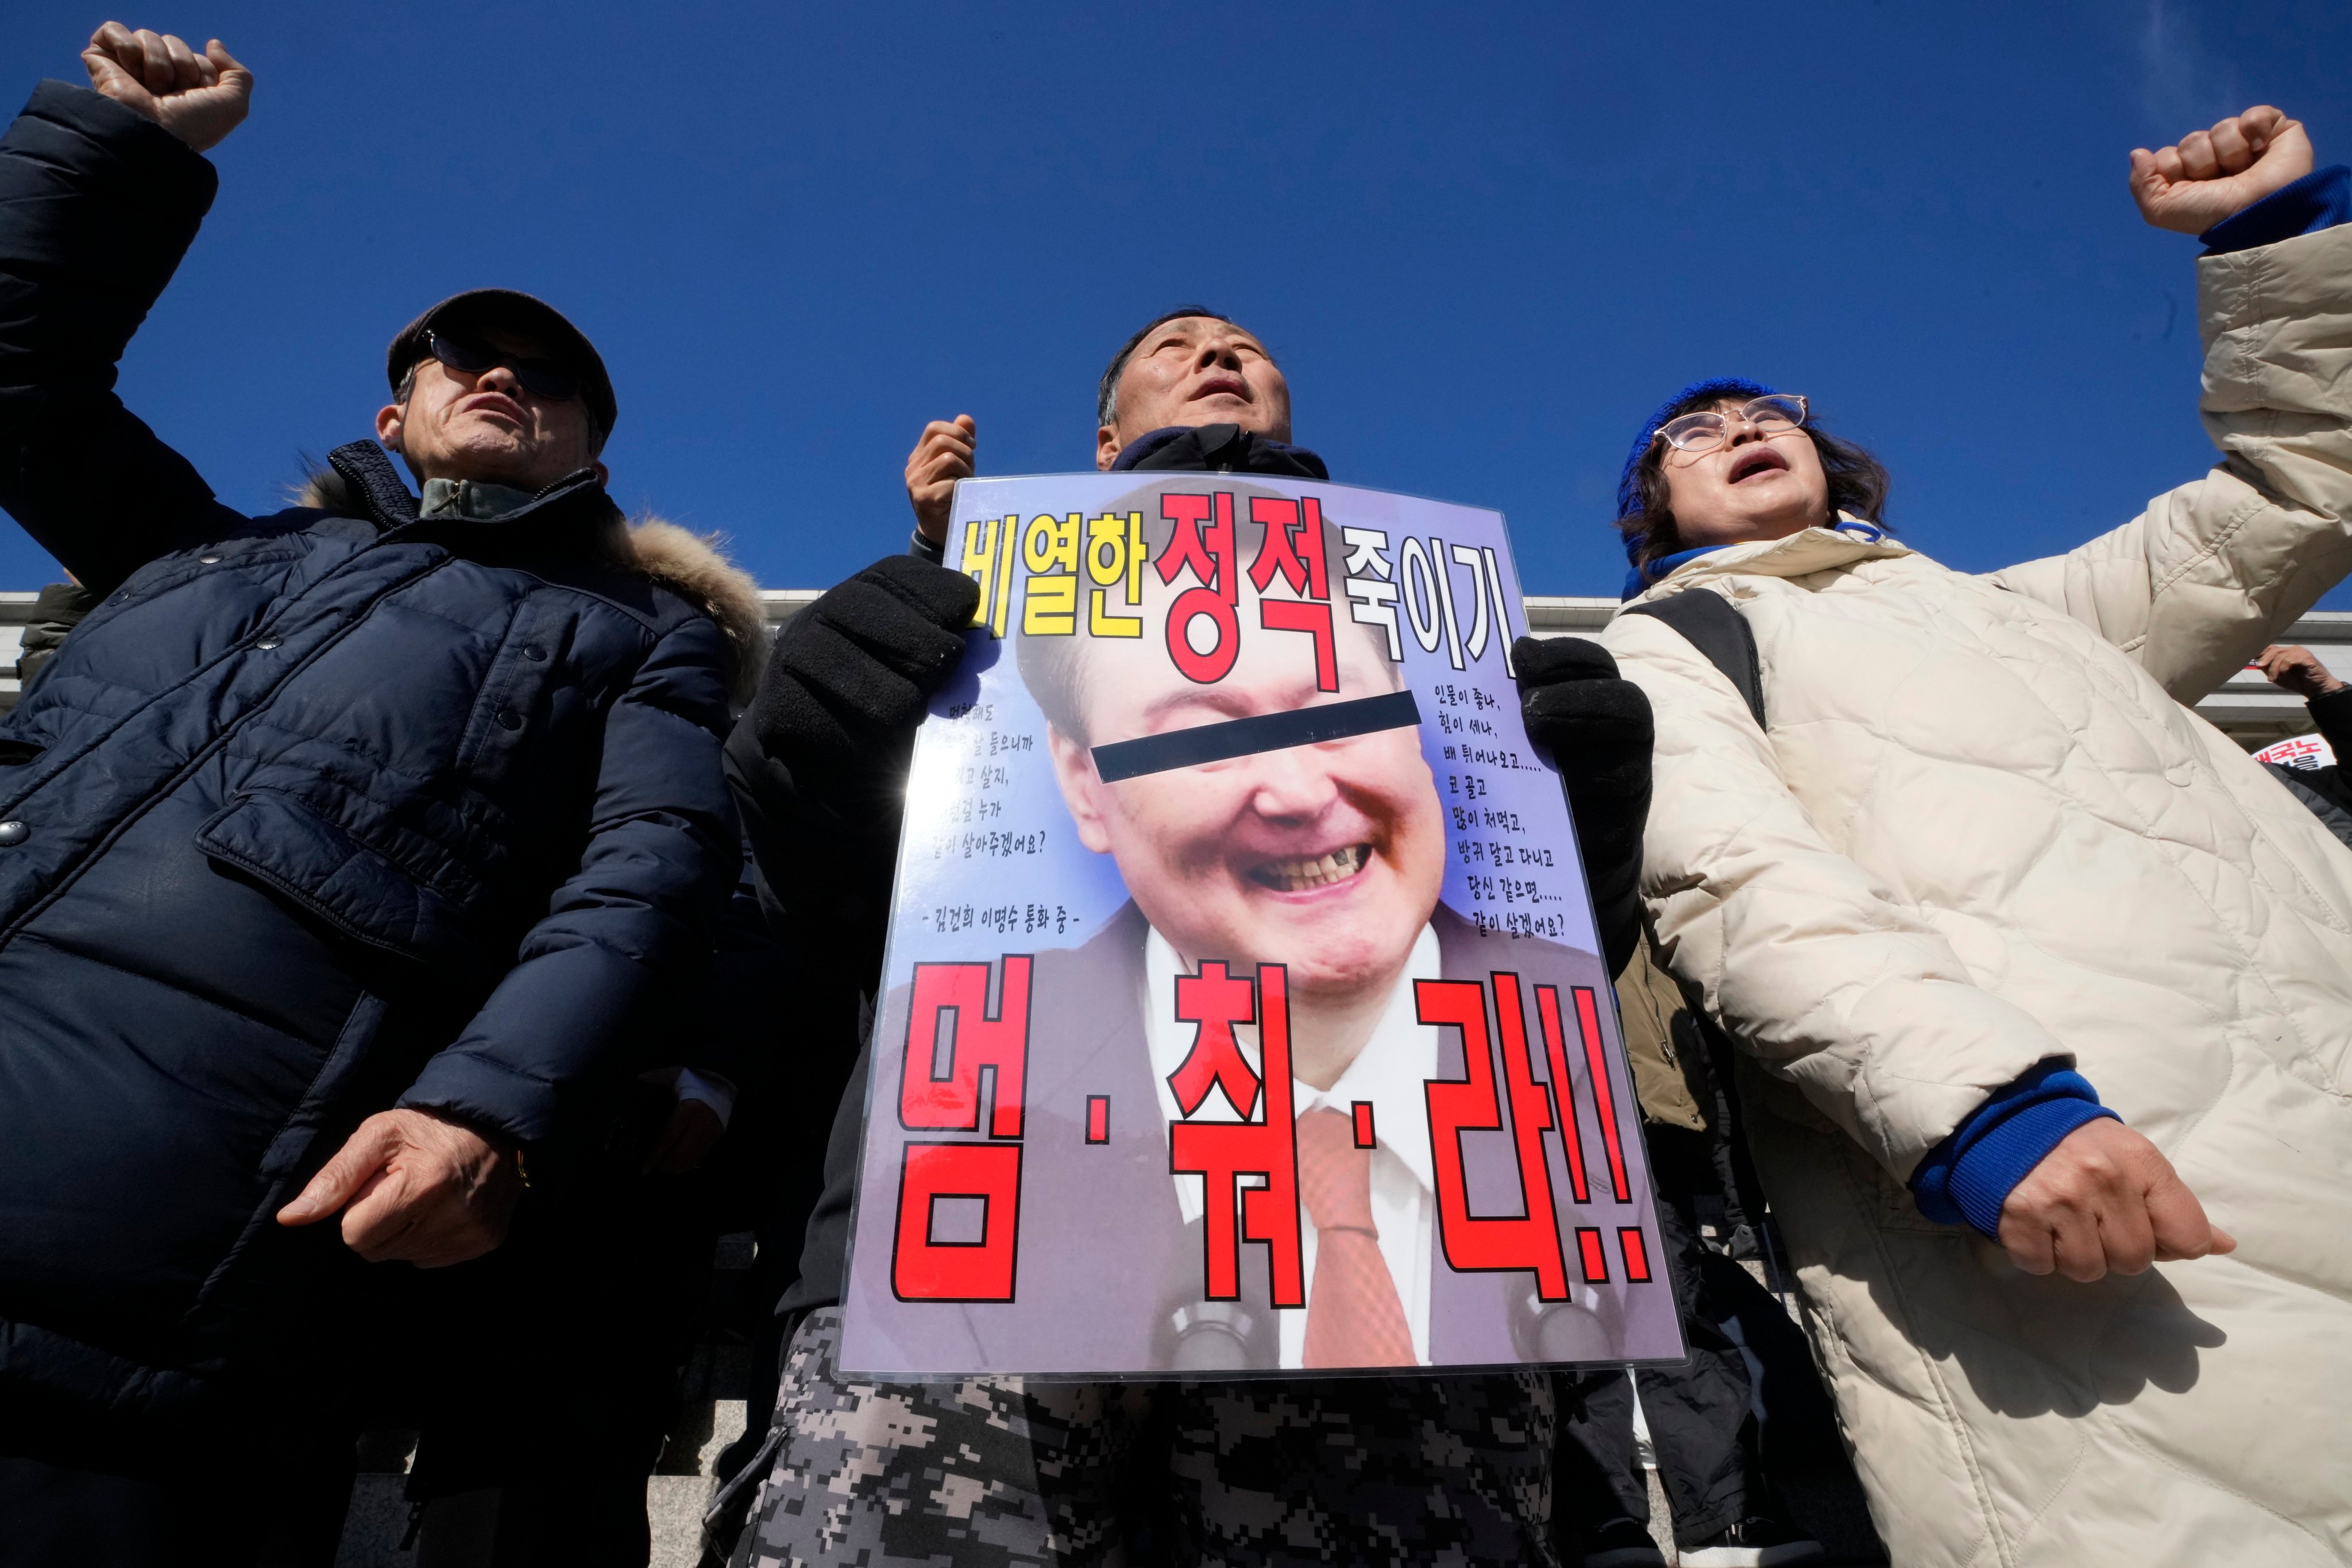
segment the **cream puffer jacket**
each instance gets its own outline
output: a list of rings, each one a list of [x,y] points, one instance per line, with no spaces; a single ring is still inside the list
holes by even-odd
[[[1720,593],[1743,612],[1759,643],[1768,731],[1706,658],[1654,616],[1620,616],[1603,639],[1656,710],[1656,792],[1645,844],[1644,891],[1665,960],[1744,1047],[1755,1153],[1796,1259],[1813,1339],[1897,1565],[2340,1564],[2352,1556],[2352,851],[2190,708],[2352,568],[2352,226],[2199,262],[2206,363],[2202,412],[2223,462],[2072,553],[1973,577],[1903,547],[1822,530],[1721,550],[1683,566],[1643,596]],[[2239,1250],[2089,1285],[2025,1275],[1987,1239],[1922,1217],[1905,1184],[1920,1159],[1992,1092],[2048,1058],[2072,1058],[2108,1103],[2166,1153]]]

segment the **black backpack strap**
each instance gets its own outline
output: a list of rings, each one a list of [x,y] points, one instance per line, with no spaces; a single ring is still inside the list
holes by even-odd
[[[1730,682],[1743,699],[1760,729],[1767,726],[1758,650],[1754,634],[1738,610],[1724,596],[1701,589],[1691,589],[1664,599],[1626,607],[1622,614],[1650,616],[1668,625],[1707,658]]]

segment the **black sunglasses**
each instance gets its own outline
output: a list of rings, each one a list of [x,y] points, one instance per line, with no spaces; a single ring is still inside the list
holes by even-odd
[[[547,360],[520,357],[469,340],[447,336],[437,331],[427,331],[426,337],[432,357],[453,370],[477,375],[501,364],[511,370],[523,388],[538,396],[555,401],[573,400],[581,396],[581,379],[568,369]]]

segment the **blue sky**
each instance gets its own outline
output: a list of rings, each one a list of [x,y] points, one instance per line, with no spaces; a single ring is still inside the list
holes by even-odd
[[[622,503],[722,531],[766,584],[822,586],[903,542],[903,458],[926,418],[974,414],[985,474],[1090,468],[1093,384],[1108,353],[1141,321],[1175,301],[1207,301],[1263,332],[1292,380],[1298,431],[1344,480],[1503,509],[1531,593],[1612,593],[1623,569],[1607,520],[1623,450],[1645,411],[1686,379],[1735,373],[1811,395],[1824,425],[1876,450],[1895,474],[1891,521],[1949,564],[1983,570],[2076,543],[2212,460],[2196,417],[2195,243],[2141,226],[2125,189],[2126,153],[2266,100],[2309,123],[2323,163],[2352,160],[2352,8],[2332,0],[2275,4],[1630,5],[613,6],[497,0],[373,7],[173,1],[121,20],[226,41],[258,75],[254,117],[215,153],[224,185],[205,230],[125,362],[124,396],[236,506],[264,510],[310,453],[369,432],[387,339],[425,303],[465,286],[506,283],[552,300],[594,337],[614,369],[623,414],[608,455]],[[45,5],[0,32],[0,80],[20,94],[42,75],[80,79],[78,49],[106,12]],[[19,531],[0,527],[0,587],[37,586],[54,568]]]

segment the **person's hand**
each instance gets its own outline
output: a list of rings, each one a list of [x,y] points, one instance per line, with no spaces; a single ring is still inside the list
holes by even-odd
[[[714,1110],[699,1099],[681,1098],[647,1152],[642,1169],[645,1173],[681,1175],[698,1167],[719,1143],[727,1129]]]
[[[2297,646],[2273,645],[2263,649],[2254,662],[2268,680],[2273,684],[2308,700],[2344,689],[2346,683],[2332,675],[2319,658],[2307,648]]]
[[[2152,152],[2141,147],[2131,152],[2130,189],[2145,220],[2154,226],[2197,235],[2313,171],[2315,154],[2304,126],[2271,105],[2259,105],[2217,122],[2210,131],[2192,132],[2175,145]]]
[[[2236,1240],[2210,1224],[2201,1205],[2160,1152],[2145,1137],[2115,1120],[2102,1118],[2079,1127],[2060,1142],[2011,1192],[2000,1213],[1998,1240],[2018,1267],[2031,1275],[2059,1273],[2082,1283],[2098,1279],[2110,1271],[2136,1276],[2155,1262],[2189,1259],[2234,1250]]]
[[[906,486],[919,532],[932,543],[943,543],[947,536],[954,484],[960,479],[972,478],[977,425],[970,415],[960,415],[951,421],[933,421],[927,425],[906,465]]]
[[[276,1215],[281,1226],[305,1226],[342,1210],[341,1231],[344,1242],[369,1262],[408,1261],[423,1268],[445,1267],[483,1256],[501,1244],[520,1195],[522,1180],[514,1156],[467,1128],[424,1111],[396,1109],[368,1117],[297,1197]]]
[[[980,601],[973,578],[907,554],[886,558],[835,587],[785,623],[748,716],[761,750],[788,769],[800,787],[834,806],[857,829],[896,828],[915,733],[933,693],[950,678],[963,656],[965,629]]]
[[[247,117],[253,81],[252,72],[232,58],[218,38],[210,40],[200,57],[180,37],[107,21],[93,35],[82,56],[93,89],[152,120],[197,152],[205,152],[219,142]]]
[[[1549,752],[1562,777],[1607,958],[1613,974],[1631,956],[1639,935],[1642,840],[1652,791],[1653,714],[1647,697],[1638,686],[1621,678],[1608,650],[1586,639],[1520,637],[1511,650],[1528,738]]]

